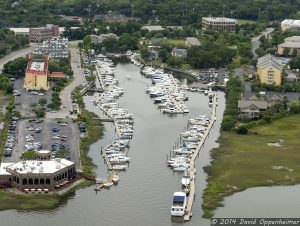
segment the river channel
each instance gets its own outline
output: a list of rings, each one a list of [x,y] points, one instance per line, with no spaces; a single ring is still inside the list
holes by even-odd
[[[165,165],[166,156],[178,140],[180,132],[184,130],[187,124],[188,118],[201,114],[210,115],[211,110],[208,106],[208,97],[203,94],[188,92],[189,101],[185,104],[190,108],[190,114],[169,116],[162,114],[145,92],[145,87],[152,82],[142,76],[138,67],[132,64],[117,64],[115,71],[116,77],[119,81],[119,86],[125,88],[125,94],[118,99],[119,105],[134,115],[134,136],[130,143],[129,156],[131,160],[128,170],[120,175],[120,180],[118,185],[96,193],[92,187],[79,190],[59,207],[53,210],[43,211],[22,211],[10,210],[0,212],[0,226],[33,226],[37,225],[50,226],[54,225],[73,226],[158,226],[179,225],[183,223],[171,222],[170,209],[173,192],[180,190],[181,173],[175,173]],[[209,221],[202,218],[201,200],[202,192],[206,185],[206,176],[202,168],[210,163],[209,150],[219,145],[215,141],[219,135],[220,124],[224,108],[224,93],[218,93],[219,101],[217,112],[217,120],[202,150],[196,163],[197,172],[196,185],[196,194],[191,221],[184,224],[194,226],[209,226]],[[98,177],[104,177],[108,174],[100,152],[101,147],[105,147],[114,137],[114,128],[112,123],[105,123],[105,132],[103,138],[91,146],[89,154],[97,166],[96,172]],[[89,97],[85,97],[86,108],[100,115],[100,110],[94,106]],[[129,74],[133,75],[130,80],[125,77]]]

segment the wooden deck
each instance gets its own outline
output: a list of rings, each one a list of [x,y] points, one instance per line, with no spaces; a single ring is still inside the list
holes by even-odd
[[[214,93],[213,103],[211,116],[211,120],[207,129],[201,140],[200,140],[196,149],[190,161],[190,165],[189,172],[192,179],[190,183],[190,192],[188,202],[187,201],[186,213],[184,216],[184,221],[189,221],[192,215],[192,212],[191,212],[195,195],[195,178],[196,174],[195,169],[195,160],[204,144],[216,120],[216,116],[217,98],[216,93]]]

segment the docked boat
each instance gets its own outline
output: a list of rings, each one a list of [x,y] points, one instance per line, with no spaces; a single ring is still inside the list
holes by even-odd
[[[126,76],[127,79],[131,79],[132,78],[132,74],[131,76],[130,74]]]
[[[112,180],[113,183],[116,184],[117,184],[119,180],[119,176],[116,174],[115,174]]]
[[[127,166],[125,165],[116,165],[112,166],[112,169],[115,170],[126,170],[127,168]]]
[[[181,182],[184,187],[188,187],[190,185],[190,181],[191,179],[189,173],[186,171],[181,180]]]
[[[104,188],[108,188],[112,186],[114,183],[112,182],[107,182],[103,184],[104,186]]]
[[[184,216],[185,212],[185,209],[187,204],[187,200],[186,193],[182,192],[174,192],[173,199],[173,201],[171,209],[171,216],[175,216],[180,217]]]

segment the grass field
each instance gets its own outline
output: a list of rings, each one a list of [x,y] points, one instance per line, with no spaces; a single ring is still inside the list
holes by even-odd
[[[271,124],[253,128],[248,135],[241,135],[231,132],[222,132],[221,136],[219,139],[220,147],[212,151],[212,155],[213,161],[211,166],[205,169],[209,176],[208,184],[203,196],[203,201],[204,217],[208,218],[212,217],[214,209],[222,205],[222,201],[224,197],[251,187],[295,184],[300,182],[300,138],[300,115],[296,115],[275,121]],[[272,146],[270,143],[274,145],[280,144],[281,146]]]
[[[238,19],[238,25],[246,24],[249,23],[250,24],[254,24],[258,22],[254,20],[248,20]]]

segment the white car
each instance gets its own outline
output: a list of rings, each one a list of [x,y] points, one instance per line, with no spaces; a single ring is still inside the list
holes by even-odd
[[[58,134],[57,136],[53,136],[52,139],[60,139],[60,136]]]
[[[44,93],[38,93],[39,96],[44,96],[46,94]]]
[[[65,122],[64,122],[59,125],[63,126],[67,126],[69,124]]]

